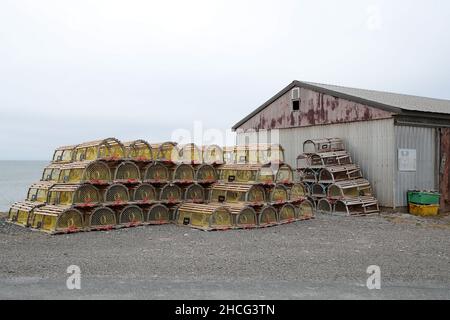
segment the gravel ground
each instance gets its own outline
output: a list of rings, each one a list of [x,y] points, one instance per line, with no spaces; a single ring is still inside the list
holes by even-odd
[[[163,299],[315,299],[382,299],[423,299],[450,298],[450,218],[432,219],[420,219],[407,215],[393,214],[384,216],[360,217],[336,217],[319,215],[316,219],[267,229],[206,232],[170,225],[141,227],[102,232],[94,232],[52,236],[28,230],[5,222],[4,218],[0,218],[0,298],[79,299],[116,298],[129,299],[140,298]],[[381,290],[368,290],[366,286],[367,275],[366,270],[369,265],[378,265],[381,269]],[[67,269],[68,265],[78,265],[81,269],[81,290],[66,289]]]

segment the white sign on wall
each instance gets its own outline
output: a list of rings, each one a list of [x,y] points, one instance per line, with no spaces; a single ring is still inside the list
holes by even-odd
[[[415,172],[416,170],[416,150],[414,149],[398,149],[398,169],[399,171],[408,172]]]

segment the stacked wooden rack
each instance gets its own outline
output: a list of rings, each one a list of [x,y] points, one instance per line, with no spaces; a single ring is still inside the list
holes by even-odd
[[[346,150],[343,141],[338,138],[332,138],[328,139],[308,140],[303,143],[303,154],[299,155],[297,159],[297,169],[301,180],[308,189],[309,198],[315,205],[318,212],[341,215],[365,215],[379,212],[378,200],[374,197],[369,181],[363,178],[361,170],[359,166],[353,163],[351,156]]]
[[[291,168],[280,161],[270,161],[274,157],[279,160],[282,156],[282,147],[275,145],[262,145],[258,147],[221,147],[214,145],[202,147],[191,144],[180,146],[172,142],[150,144],[143,140],[122,143],[114,137],[72,146],[64,146],[55,150],[52,162],[44,169],[41,180],[30,187],[25,201],[14,203],[10,209],[8,219],[12,223],[53,234],[83,231],[105,230],[142,225],[176,223],[206,230],[267,226],[312,217],[312,211],[305,200],[305,187],[301,184],[293,184]],[[278,192],[285,193],[283,201],[278,201]],[[262,205],[267,196],[272,200]],[[251,159],[256,153],[258,161]],[[222,191],[222,197],[214,197]]]

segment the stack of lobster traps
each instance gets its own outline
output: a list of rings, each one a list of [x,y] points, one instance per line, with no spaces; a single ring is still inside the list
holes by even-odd
[[[307,189],[303,183],[294,183],[292,168],[283,162],[283,149],[277,145],[222,148],[216,145],[199,147],[194,144],[179,145],[173,142],[151,144],[141,139],[123,143],[113,137],[76,145],[59,147],[55,150],[52,161],[44,170],[40,181],[30,186],[26,199],[11,206],[7,220],[16,224],[52,234],[84,231],[105,230],[143,225],[155,225],[173,223],[208,230],[263,227],[308,219],[313,216],[313,204],[306,199]]]
[[[297,169],[301,180],[307,189],[308,197],[315,205],[318,212],[340,215],[365,215],[379,212],[378,200],[374,197],[369,181],[363,178],[361,170],[359,166],[353,163],[351,156],[346,150],[343,141],[338,138],[332,138],[328,139],[308,140],[303,143],[303,154],[299,155],[297,159]]]
[[[60,147],[55,150],[52,161],[44,170],[40,181],[30,186],[26,200],[12,205],[9,212],[8,220],[12,223],[53,234],[83,231],[104,230],[150,224],[163,224],[172,223],[177,206],[183,202],[194,203],[205,203],[205,188],[218,180],[214,164],[221,164],[224,159],[218,157],[215,146],[210,146],[200,149],[191,144],[180,148],[176,143],[170,142],[151,144],[143,140],[139,140],[123,143],[113,137],[102,140],[88,142],[77,145]],[[214,165],[207,164],[202,160],[207,154],[212,160]]]
[[[249,146],[242,146],[226,147],[220,150],[222,154],[223,164],[214,163],[218,177],[218,181],[207,188],[206,203],[184,203],[177,208],[177,224],[205,230],[245,229],[267,227],[313,218],[314,214],[313,204],[307,200],[307,188],[301,183],[295,183],[292,168],[283,161],[283,149],[278,145],[253,145]]]

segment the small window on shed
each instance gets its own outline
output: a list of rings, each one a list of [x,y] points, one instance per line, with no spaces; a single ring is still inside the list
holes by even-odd
[[[291,92],[291,96],[292,110],[295,111],[299,111],[300,107],[300,88],[293,88]]]

